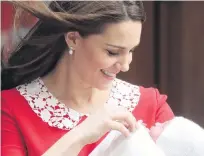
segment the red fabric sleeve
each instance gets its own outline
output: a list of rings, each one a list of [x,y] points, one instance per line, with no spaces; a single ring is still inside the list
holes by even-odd
[[[6,156],[26,156],[26,149],[24,145],[25,145],[21,136],[21,134],[16,123],[14,118],[12,115],[12,111],[6,103],[5,98],[4,100],[2,96],[1,98],[1,119],[2,117],[1,134],[2,139],[1,148],[1,155]]]
[[[156,89],[155,88],[157,103],[157,107],[156,111],[155,122],[160,122],[162,123],[166,121],[171,120],[174,116],[174,115],[170,107],[166,101],[167,100],[167,96],[165,95],[160,94],[158,90]]]

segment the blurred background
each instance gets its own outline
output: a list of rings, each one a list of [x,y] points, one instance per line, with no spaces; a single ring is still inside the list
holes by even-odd
[[[159,89],[162,94],[168,94],[168,102],[175,114],[184,116],[198,123],[202,126],[204,126],[204,2],[200,1],[195,2],[193,1],[177,1],[173,2],[149,1],[145,1],[144,4],[147,15],[147,19],[143,27],[143,31],[140,46],[136,49],[130,71],[128,73],[120,74],[119,77],[125,80],[138,85],[142,85],[146,87],[155,87]],[[7,45],[1,57],[6,60],[9,55],[9,51],[10,45],[18,41],[18,37],[12,28],[14,11],[13,7],[7,2],[1,2],[1,45]],[[26,23],[22,23],[17,32],[22,36],[25,35],[28,31],[35,23],[37,19],[33,18],[32,16],[25,12],[21,18],[22,19],[26,19]]]

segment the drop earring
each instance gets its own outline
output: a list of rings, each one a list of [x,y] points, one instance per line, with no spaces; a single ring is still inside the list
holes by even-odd
[[[73,53],[73,48],[71,47],[69,47],[69,54],[72,55]]]

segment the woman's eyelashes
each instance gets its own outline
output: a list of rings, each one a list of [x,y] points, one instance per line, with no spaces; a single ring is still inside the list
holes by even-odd
[[[109,56],[116,56],[120,55],[120,52],[114,52],[110,50],[105,50],[107,51]],[[134,50],[130,50],[129,53],[133,53]]]
[[[113,52],[109,50],[107,50],[109,56],[117,56],[121,53],[117,52]]]
[[[132,53],[136,50],[130,50],[129,53]]]

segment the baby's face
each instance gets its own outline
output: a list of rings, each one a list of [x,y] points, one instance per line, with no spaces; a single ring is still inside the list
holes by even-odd
[[[151,127],[149,133],[153,140],[156,142],[156,141],[161,134],[164,130],[166,127],[167,125],[168,127],[169,122],[168,121],[164,123],[156,123],[155,126]]]

